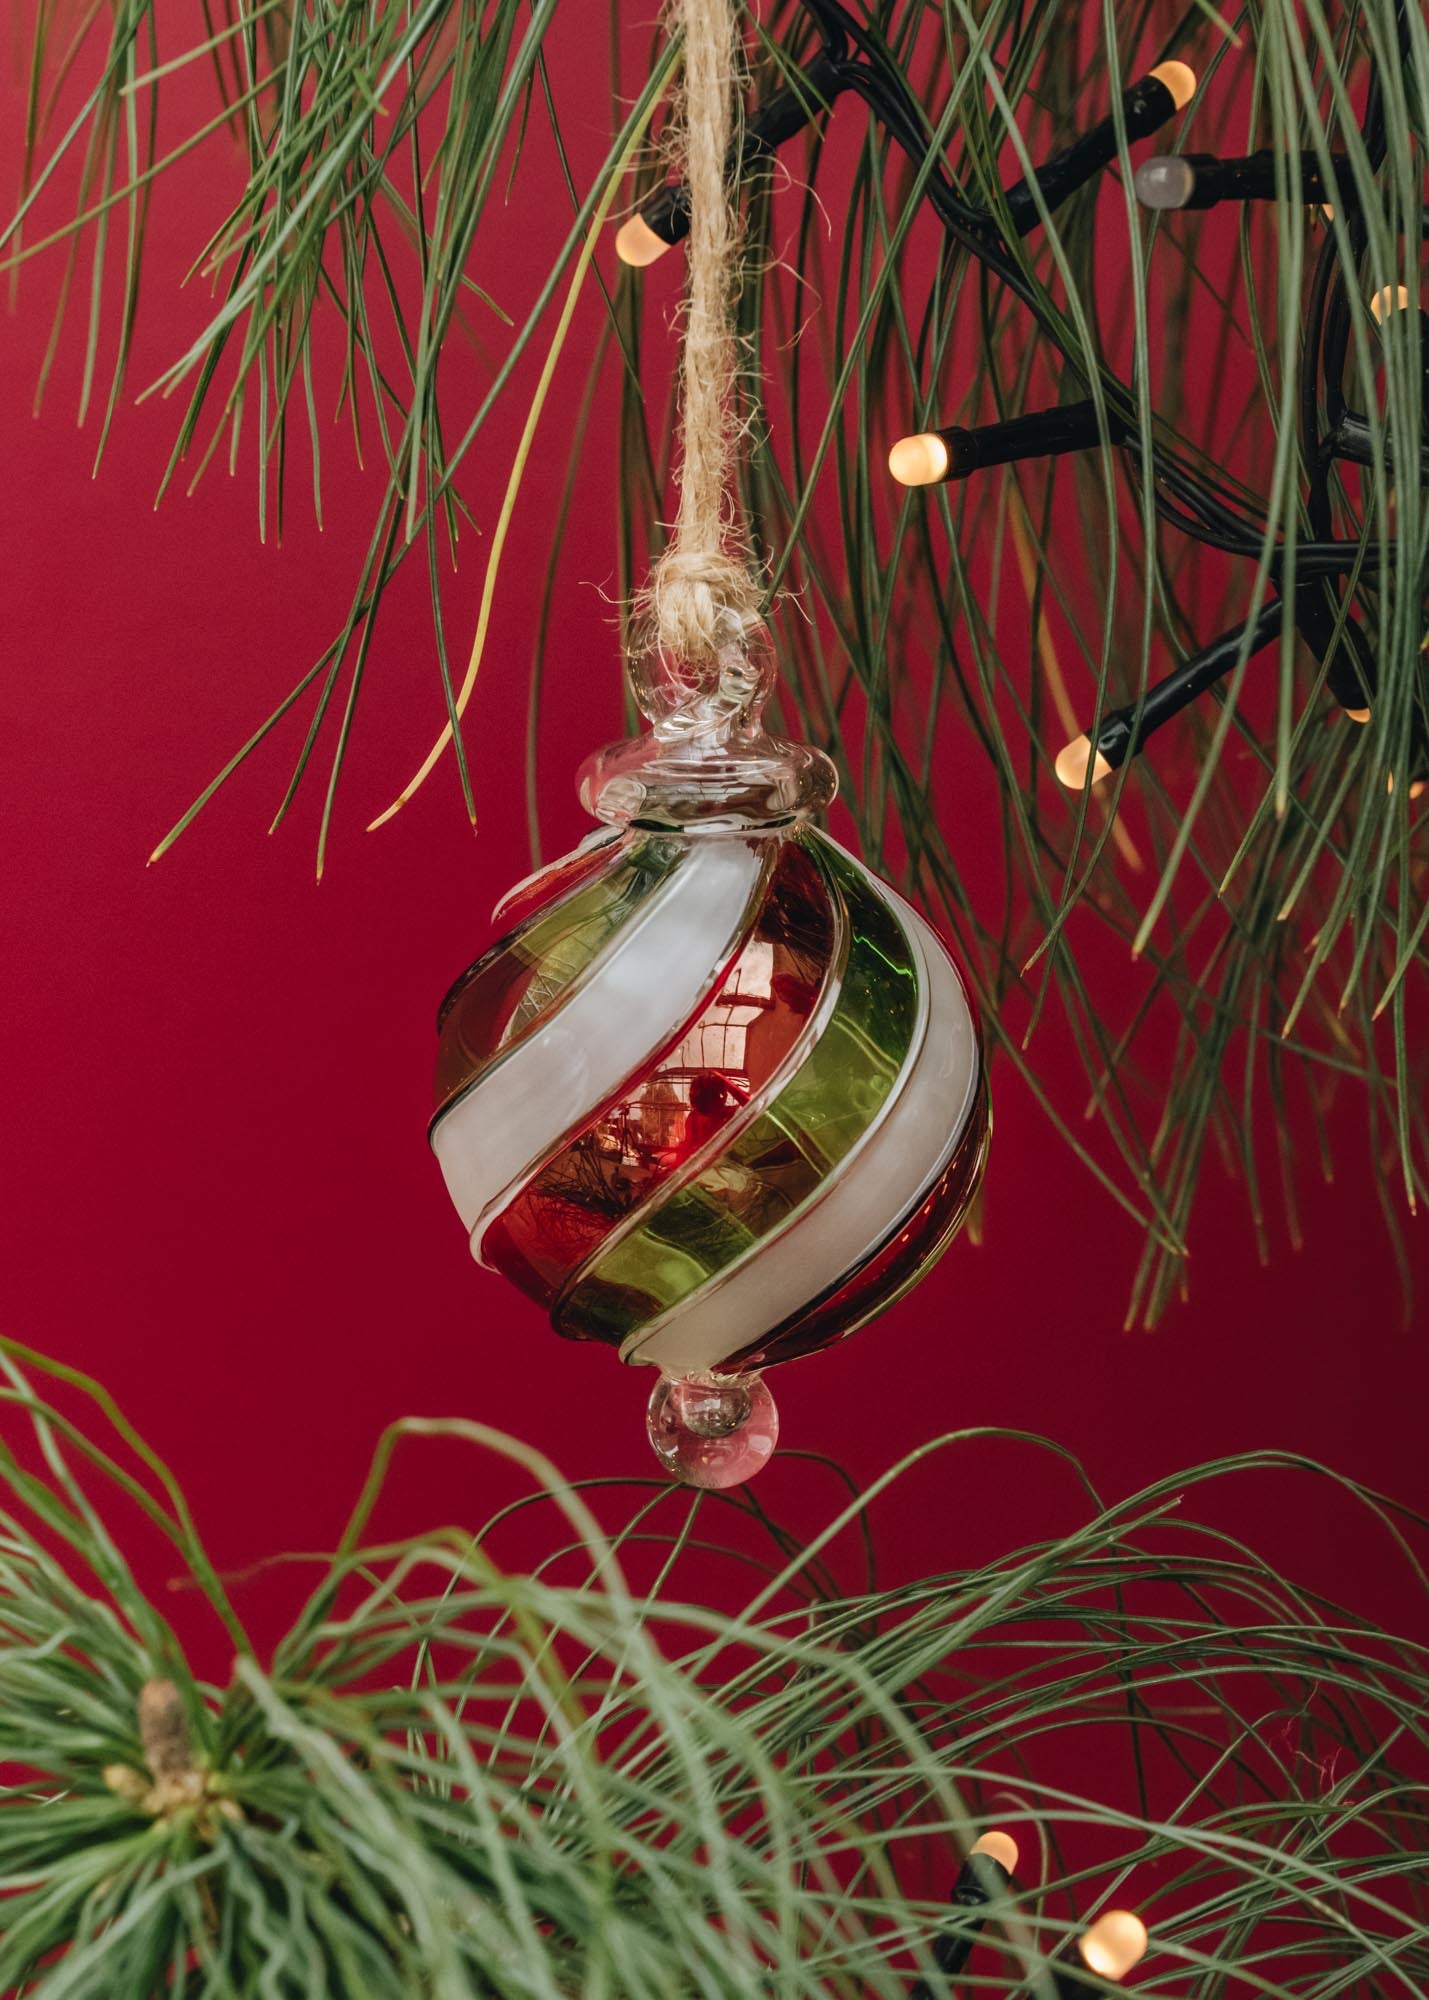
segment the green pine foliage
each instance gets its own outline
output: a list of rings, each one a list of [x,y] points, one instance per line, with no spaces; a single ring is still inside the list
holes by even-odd
[[[1384,287],[1420,292],[1429,42],[1421,9],[1391,0],[1029,6],[1018,0],[881,0],[849,12],[868,60],[905,89],[912,129],[897,133],[852,90],[744,185],[749,255],[740,311],[748,358],[744,488],[785,668],[785,717],[832,752],[862,847],[957,935],[1000,1062],[1018,1068],[1069,1146],[1146,1233],[1130,1311],[1153,1319],[1183,1284],[1195,1194],[1208,1154],[1244,1183],[1256,1231],[1294,1235],[1298,1177],[1327,1165],[1334,1098],[1359,1093],[1387,1212],[1424,1191],[1423,1092],[1409,1016],[1422,984],[1426,915],[1417,777],[1429,774],[1424,668],[1423,341],[1418,312],[1371,313]],[[658,144],[679,50],[611,7],[608,152],[594,172],[572,170],[553,50],[572,16],[549,0],[358,6],[226,0],[189,36],[146,0],[69,13],[38,0],[25,181],[2,251],[13,278],[35,256],[68,259],[63,311],[87,317],[84,401],[106,437],[128,387],[174,392],[181,413],[169,479],[219,460],[256,465],[260,524],[281,524],[296,466],[310,459],[316,496],[336,414],[386,476],[346,616],[170,837],[249,754],[297,753],[278,819],[305,782],[318,787],[325,852],[389,585],[413,561],[431,588],[432,700],[413,722],[413,765],[446,722],[455,742],[436,774],[475,807],[458,712],[482,639],[450,628],[446,596],[455,559],[481,566],[481,631],[495,590],[512,588],[507,527],[533,517],[531,455],[568,453],[531,673],[530,820],[540,844],[536,761],[554,576],[591,408],[618,401],[624,454],[613,594],[628,604],[661,544],[670,498],[666,293],[609,255],[610,225],[666,172]],[[996,272],[940,227],[927,198],[940,175],[962,211],[1006,221],[1005,186],[1117,105],[1123,87],[1168,55],[1192,64],[1200,84],[1188,110],[1135,151],[1276,152],[1277,200],[1160,217],[1137,206],[1124,127],[1118,163],[1022,235],[1009,227]],[[1326,573],[1301,553],[1334,544],[1334,590],[1315,649],[1285,631],[1095,793],[1064,793],[1050,772],[1058,747],[1278,594],[1301,610]],[[220,131],[239,135],[247,174],[216,174],[212,234],[195,263],[217,289],[211,315],[154,385],[127,379],[155,181],[209,159]],[[883,470],[899,433],[1091,399],[1133,442],[905,494]],[[535,297],[511,298],[483,255],[485,217],[521,180],[537,127],[566,169],[569,213],[544,212],[551,266]],[[777,0],[747,18],[751,105],[794,75],[840,8]],[[1363,429],[1358,461],[1325,457],[1316,439],[1328,348]],[[157,108],[179,70],[212,67],[209,115],[161,142]],[[444,358],[477,329],[492,366],[478,406],[452,407]],[[1367,727],[1345,724],[1331,684],[1358,660],[1376,679]],[[556,421],[549,391],[561,363],[590,371],[572,421]],[[526,413],[514,458],[491,452],[492,418],[518,396]],[[1305,161],[1341,177],[1332,215],[1304,194]],[[1142,983],[1118,1013],[1107,983],[1132,954]],[[1324,1158],[1287,1136],[1318,1127]],[[584,135],[600,101],[588,88],[578,107]]]
[[[1220,1462],[1104,1508],[1065,1459],[1031,1438],[970,1432],[936,1441],[851,1499],[814,1460],[793,1476],[829,1515],[796,1532],[745,1497],[571,1488],[536,1454],[471,1422],[394,1424],[338,1550],[310,1558],[310,1591],[271,1659],[257,1659],[165,1469],[94,1384],[11,1346],[0,1414],[0,1757],[0,1986],[37,1999],[416,2000],[416,1996],[648,2000],[903,1996],[954,1919],[945,1898],[960,1855],[990,1826],[1012,1832],[1022,1859],[970,1963],[977,1988],[1048,1996],[1078,1932],[1104,1907],[1139,1908],[1153,1938],[1137,1991],[1310,2000],[1422,1990],[1429,1972],[1424,1896],[1429,1665],[1422,1651],[1285,1579],[1235,1537],[1196,1522],[1197,1501],[1277,1480],[1304,1503],[1328,1474],[1269,1454]],[[1065,1531],[923,1579],[876,1580],[877,1521],[930,1485],[959,1520],[988,1455],[1049,1482]],[[371,1527],[399,1442],[439,1433],[526,1492],[480,1528],[383,1541]],[[216,1683],[194,1677],[168,1622],[134,1580],[128,1542],[182,1586],[190,1644],[233,1663]],[[1422,1604],[1421,1523],[1344,1484],[1357,1532],[1398,1540],[1407,1605]]]

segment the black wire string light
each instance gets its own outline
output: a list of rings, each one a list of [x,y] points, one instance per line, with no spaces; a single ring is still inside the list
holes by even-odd
[[[939,1976],[935,1982],[920,1978],[909,1991],[908,2000],[946,2000],[954,1981],[963,1973],[986,1920],[1014,1895],[1018,1848],[1013,1837],[995,1829],[980,1837],[970,1852],[949,1894],[957,1921],[932,1939],[930,1954]],[[1138,1915],[1122,1908],[1105,1911],[1077,1940],[1077,1950],[1084,1965],[1102,1981],[1116,1986],[1141,1961],[1149,1945],[1148,1931]],[[1087,1982],[1072,1968],[1060,1963],[1047,1968],[1059,2000],[1096,2000],[1102,1989]]]
[[[837,67],[822,51],[813,58],[793,84],[771,94],[746,120],[729,170],[732,176],[743,176],[760,161],[770,158],[782,144],[807,127],[814,117],[831,106],[844,86]],[[615,249],[624,264],[643,269],[688,236],[692,220],[688,192],[681,182],[667,182],[653,193],[617,230]]]
[[[962,1973],[991,1905],[1011,1895],[1018,1856],[1017,1842],[1003,1831],[993,1830],[981,1836],[970,1851],[948,1897],[958,1917],[956,1926],[938,1934],[931,1943],[931,1956],[944,1981],[955,1978]],[[921,1978],[910,1990],[909,2000],[934,2000],[934,1988]]]
[[[1019,181],[1005,190],[1004,201],[1016,233],[1023,236],[1040,225],[1044,213],[1053,211],[1115,160],[1118,149],[1116,120],[1110,114],[1036,170],[1031,182]],[[1122,122],[1129,144],[1149,136],[1191,102],[1196,90],[1196,73],[1183,61],[1168,60],[1155,66],[1147,75],[1121,93]]]
[[[1253,619],[1211,642],[1128,708],[1111,712],[1061,752],[1054,765],[1061,783],[1076,788],[1109,776],[1160,727],[1282,632],[1287,617],[1320,665],[1330,697],[1357,723],[1371,715],[1377,678],[1372,650],[1341,589],[1395,553],[1371,541],[1335,536],[1329,493],[1335,464],[1374,462],[1373,428],[1345,400],[1342,386],[1353,323],[1332,235],[1320,247],[1309,290],[1300,416],[1309,535],[1295,544],[1293,593],[1287,603],[1280,590],[1285,545],[1265,546],[1263,519],[1166,440],[1141,434],[1132,389],[1103,364],[1070,347],[1011,257],[1009,247],[1117,159],[1118,119],[1110,114],[983,209],[966,201],[941,159],[930,157],[925,114],[880,38],[836,0],[802,0],[821,46],[798,80],[751,113],[734,168],[747,169],[852,92],[920,172],[924,198],[949,239],[1016,295],[1072,374],[1100,392],[1101,417],[1092,395],[1002,423],[931,430],[898,439],[889,454],[890,473],[904,486],[932,486],[986,467],[1105,446],[1120,449],[1164,525],[1210,548],[1268,566],[1272,596]],[[1147,208],[1173,211],[1274,198],[1291,182],[1290,155],[1261,151],[1235,160],[1204,154],[1160,155],[1144,163],[1133,178],[1137,196]],[[1198,83],[1187,63],[1168,57],[1122,93],[1119,122],[1128,144],[1150,136],[1192,103]],[[666,184],[621,226],[616,247],[627,264],[645,265],[688,232],[688,206],[678,185]],[[1296,162],[1301,196],[1331,213],[1341,203],[1355,264],[1364,260],[1369,240],[1347,160],[1304,154]],[[1384,162],[1385,132],[1379,76],[1373,71],[1360,133],[1373,169]],[[1368,304],[1381,328],[1414,303],[1403,286],[1377,288]],[[1383,453],[1391,475],[1405,475],[1403,447],[1396,467],[1393,445]],[[1407,20],[1403,6],[1396,10],[1402,54],[1407,52]],[[1428,441],[1417,453],[1419,477],[1429,481]],[[1416,763],[1429,761],[1429,745],[1418,731]],[[1416,773],[1410,796],[1426,788]]]
[[[1284,619],[1284,604],[1278,599],[1264,605],[1254,620],[1231,629],[1144,694],[1140,701],[1105,714],[1093,736],[1084,733],[1064,747],[1054,762],[1058,781],[1070,789],[1080,789],[1089,781],[1094,784],[1107,778],[1143,746],[1147,738],[1225,676],[1240,660],[1249,658],[1279,637]]]
[[[1096,447],[1107,438],[1116,443],[1128,443],[1130,432],[1114,421],[1106,428],[1092,401],[1065,405],[974,428],[953,427],[898,439],[889,453],[889,470],[902,485],[917,486],[961,479],[973,471],[1025,459],[1055,456]]]
[[[1197,152],[1155,157],[1145,162],[1134,172],[1134,192],[1143,206],[1153,210],[1205,210],[1225,201],[1274,201],[1289,184],[1289,163],[1287,155],[1265,148],[1247,156],[1229,159]],[[1334,158],[1327,176],[1313,152],[1298,155],[1299,192],[1307,203],[1342,203],[1348,208],[1355,200],[1353,175],[1344,157]]]

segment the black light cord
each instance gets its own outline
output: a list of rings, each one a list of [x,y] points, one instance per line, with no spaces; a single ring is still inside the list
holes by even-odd
[[[936,1988],[920,1977],[910,1990],[908,2000],[938,2000],[938,1992],[947,1993],[947,1983],[961,1974],[983,1925],[989,1904],[1010,1894],[1014,1882],[1010,1871],[989,1853],[977,1851],[968,1856],[950,1892],[950,1902],[960,1918],[955,1927],[940,1933],[932,1940],[930,1952],[941,1978]]]
[[[990,1832],[981,1838],[966,1859],[950,1894],[956,1922],[933,1938],[929,1951],[939,1976],[933,1980],[920,1978],[909,1991],[908,2000],[948,2000],[952,1982],[962,1974],[987,1918],[999,1903],[1005,1904],[1015,1891],[1016,1843],[1004,1832]],[[1132,1911],[1108,1910],[1079,1938],[1077,1948],[1086,1966],[1111,1985],[1118,1985],[1144,1954],[1149,1941],[1145,1925]],[[1046,1966],[1060,2000],[1104,2000],[1105,1986],[1092,1986],[1075,1967],[1063,1961]]]
[[[1138,200],[1149,209],[1172,212],[1206,210],[1224,201],[1265,201],[1277,199],[1286,176],[1286,154],[1269,148],[1242,157],[1224,157],[1203,153],[1182,153],[1152,158],[1135,170],[1134,187]],[[1297,156],[1300,195],[1306,204],[1337,202],[1348,212],[1357,201],[1357,187],[1346,158],[1333,158],[1327,175],[1315,153],[1306,151]]]
[[[903,485],[927,485],[966,477],[976,470],[1033,458],[1042,458],[1095,448],[1106,442],[1119,445],[1130,442],[1129,429],[1113,420],[1106,422],[1091,401],[1070,403],[976,427],[946,427],[901,440],[890,455],[890,469]]]
[[[962,200],[939,163],[928,169],[928,147],[916,104],[880,41],[861,26],[837,0],[801,0],[846,88],[858,95],[915,167],[927,175],[922,195],[952,240],[1007,285],[1030,312],[1065,364],[1091,388],[1084,356],[1069,349],[1014,261],[1009,257],[994,217]],[[1226,504],[1215,490],[1166,445],[1153,440],[1147,452],[1134,425],[1135,401],[1126,386],[1100,363],[1096,365],[1115,440],[1135,450],[1159,517],[1180,533],[1225,553],[1260,559],[1264,540],[1258,525]],[[1328,517],[1313,543],[1300,546],[1296,563],[1310,578],[1350,572],[1370,554],[1361,543],[1335,539]],[[1094,147],[1079,155],[1077,142],[1033,174],[1040,187],[1049,173],[1056,204],[1072,191],[1065,163],[1075,157],[1080,168],[1105,150],[1111,119],[1094,128]],[[1026,182],[1017,183],[1018,210],[1040,220]],[[1169,492],[1191,508],[1190,517],[1166,501]],[[1175,107],[1158,104],[1153,91],[1151,104],[1165,116]],[[1130,138],[1143,128],[1136,113]],[[1114,135],[1104,163],[1115,157]]]
[[[1061,752],[1055,764],[1059,781],[1072,790],[1103,780],[1144,747],[1148,738],[1223,678],[1243,658],[1248,658],[1280,636],[1286,608],[1278,597],[1265,602],[1254,619],[1232,628],[1143,694],[1137,702],[1106,713],[1092,734],[1077,738]]]
[[[1335,457],[1361,461],[1370,453],[1365,421],[1345,409],[1339,388],[1351,325],[1331,238],[1327,238],[1317,261],[1306,334],[1308,366],[1302,406],[1302,444],[1311,490],[1307,497],[1314,540],[1297,548],[1294,613],[1297,630],[1324,667],[1331,695],[1348,712],[1364,720],[1375,686],[1375,663],[1363,631],[1342,610],[1334,580],[1393,555],[1394,550],[1334,537],[1328,471]],[[1099,370],[1108,412],[1106,438],[1134,452],[1160,519],[1192,539],[1250,559],[1265,559],[1263,534],[1172,452],[1146,440],[1126,422],[1125,389],[1104,369]],[[922,470],[909,484],[962,476],[973,464],[1031,455],[1020,450],[979,459],[979,433],[954,430],[925,433],[895,445],[892,456]],[[1113,121],[1107,120],[1033,175],[1039,189],[1059,200],[1085,180],[1116,155]],[[1275,191],[1275,156],[1265,153],[1225,162],[1192,156],[1192,185],[1204,178],[1208,197],[1254,199]],[[1385,149],[1379,67],[1373,64],[1363,132],[1373,165],[1383,160]],[[1196,665],[1220,657],[1224,637],[1161,685],[1161,697],[1179,713],[1197,682]],[[1302,181],[1312,201],[1332,191],[1344,201],[1341,161],[1332,159],[1330,186],[1313,155],[1301,160]],[[990,230],[970,231],[962,246],[1001,277],[1009,277]],[[1012,284],[1070,368],[1085,379],[1084,358],[1068,351],[1023,286]],[[1041,219],[1026,182],[1007,192],[1015,225]],[[1368,231],[1355,203],[1345,200],[1346,218],[1357,257],[1362,255]],[[883,119],[888,131],[918,165],[923,164],[903,120]],[[848,19],[835,0],[805,0],[819,24],[832,13]],[[1319,382],[1325,382],[1333,423],[1327,435],[1319,434]],[[1128,139],[1144,135],[1156,122],[1137,111],[1125,119]],[[1277,600],[1256,621],[1278,634],[1285,610]],[[1396,12],[1401,55],[1408,48],[1407,16],[1402,0]],[[1151,730],[1143,724],[1134,731],[1126,724],[1129,748],[1139,748]],[[925,193],[936,213],[947,205],[931,179]],[[1273,550],[1269,568],[1277,586],[1284,556]],[[859,93],[878,111],[878,89],[866,86]],[[1429,476],[1429,453],[1420,450],[1420,476]],[[1079,448],[1059,441],[1046,451]],[[1008,426],[988,426],[984,431],[1007,433]]]
[[[1118,158],[1117,120],[1108,115],[1037,169],[1032,176],[1043,206],[1050,212]],[[1128,144],[1148,136],[1174,116],[1182,101],[1169,82],[1154,70],[1122,92],[1122,122]],[[1041,224],[1042,212],[1030,185],[1024,179],[1005,189],[1004,199],[1017,235],[1024,235]],[[1184,71],[1189,95],[1194,93],[1194,78],[1184,64],[1161,66]]]
[[[894,447],[918,485],[965,476],[979,467],[1110,443],[1126,450],[1161,522],[1181,535],[1234,557],[1266,562],[1277,589],[1286,552],[1264,546],[1264,524],[1162,439],[1142,437],[1132,391],[1103,364],[1069,348],[1010,247],[1119,156],[1117,120],[1109,115],[1003,193],[1000,216],[969,203],[930,146],[923,112],[881,36],[837,0],[799,0],[819,42],[799,76],[751,113],[732,172],[741,171],[791,137],[846,92],[855,94],[920,176],[921,194],[952,245],[974,259],[1021,302],[1071,374],[1102,394],[1103,416],[1090,398],[992,425],[925,432]],[[1342,707],[1362,717],[1374,692],[1374,662],[1364,633],[1342,607],[1339,579],[1395,558],[1394,547],[1336,538],[1329,480],[1336,459],[1364,463],[1371,455],[1368,424],[1344,404],[1342,380],[1352,323],[1332,239],[1327,237],[1317,257],[1307,303],[1299,424],[1311,540],[1298,543],[1292,611],[1297,630],[1325,668],[1327,687]],[[1154,205],[1206,207],[1221,199],[1262,199],[1275,192],[1276,156],[1264,151],[1238,160],[1183,154],[1146,163],[1138,174],[1138,192],[1148,174],[1166,194],[1168,171],[1182,200]],[[1130,755],[1160,723],[1148,716],[1180,712],[1200,678],[1231,641],[1230,664],[1245,627],[1220,638],[1144,697],[1140,706],[1105,717],[1097,735]],[[1169,60],[1121,93],[1121,128],[1128,141],[1149,136],[1186,101],[1166,79],[1186,66]],[[1368,235],[1344,161],[1332,158],[1328,180],[1314,155],[1303,154],[1299,172],[1310,201],[1332,192],[1341,203],[1356,263],[1363,255]],[[650,242],[630,262],[643,263],[688,232],[688,196],[673,184],[656,191],[637,214]],[[1380,67],[1373,60],[1361,134],[1372,165],[1382,164],[1386,147]],[[1278,597],[1259,614],[1251,651],[1279,632],[1286,608]],[[1395,12],[1400,53],[1408,50],[1408,14],[1403,0]],[[1418,454],[1420,477],[1429,477],[1429,445]]]

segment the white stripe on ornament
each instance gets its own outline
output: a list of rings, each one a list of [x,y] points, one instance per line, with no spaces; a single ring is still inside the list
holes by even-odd
[[[920,915],[883,883],[874,890],[892,904],[910,940],[925,1000],[920,1029],[879,1117],[816,1192],[779,1227],[662,1318],[635,1332],[621,1348],[622,1360],[654,1363],[670,1374],[708,1372],[853,1275],[917,1208],[951,1160],[975,1103],[980,1063],[974,1018],[960,978],[941,941]]]
[[[769,847],[743,837],[709,834],[689,842],[689,851],[595,957],[545,1020],[494,1062],[437,1120],[430,1139],[450,1196],[472,1238],[472,1254],[480,1258],[480,1233],[573,1130],[580,1127],[681,1028],[724,966],[750,916],[752,897],[767,873]]]

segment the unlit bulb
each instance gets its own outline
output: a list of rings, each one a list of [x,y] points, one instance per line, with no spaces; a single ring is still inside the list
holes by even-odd
[[[1018,1858],[1017,1842],[1008,1833],[998,1830],[992,1830],[979,1837],[971,1851],[972,1855],[984,1854],[996,1862],[1010,1875],[1015,1874]]]
[[[1078,1948],[1084,1961],[1091,1970],[1112,1983],[1119,1983],[1144,1955],[1149,1942],[1146,1927],[1137,1915],[1124,1909],[1103,1913],[1079,1940]]]
[[[1083,734],[1066,745],[1056,758],[1054,767],[1057,780],[1068,790],[1081,790],[1086,783],[1089,766],[1091,770],[1091,783],[1096,784],[1110,776],[1114,768],[1099,749],[1094,751],[1089,735]]]
[[[950,461],[946,443],[937,432],[926,432],[898,439],[889,452],[888,465],[893,478],[905,486],[912,487],[937,483],[947,476]]]
[[[615,239],[616,254],[626,265],[635,268],[643,268],[653,263],[672,246],[651,227],[640,214],[635,213],[620,226]]]
[[[1134,188],[1137,198],[1145,207],[1155,210],[1179,210],[1189,202],[1195,190],[1196,172],[1186,159],[1174,156],[1157,156],[1143,163],[1134,174]]]
[[[1149,74],[1161,82],[1170,93],[1177,111],[1182,110],[1191,100],[1195,93],[1197,81],[1194,71],[1184,62],[1177,60],[1169,60],[1155,65]]]

